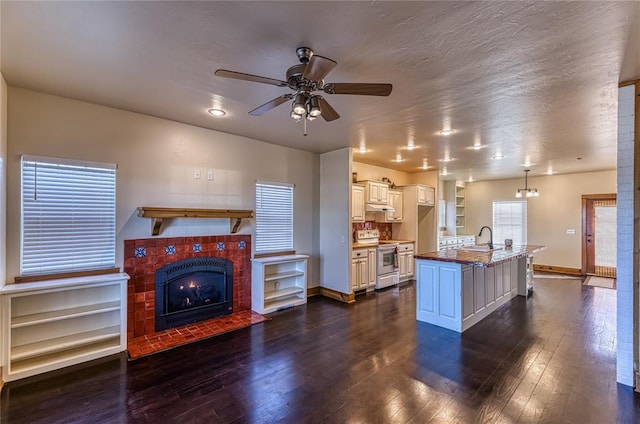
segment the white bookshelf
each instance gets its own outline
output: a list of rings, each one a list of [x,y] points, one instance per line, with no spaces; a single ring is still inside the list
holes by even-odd
[[[120,352],[126,350],[126,294],[128,275],[124,273],[102,275],[6,285],[0,291],[2,298],[2,313],[3,381],[12,381]]]
[[[264,314],[306,303],[307,269],[308,255],[287,255],[252,259],[252,310]]]

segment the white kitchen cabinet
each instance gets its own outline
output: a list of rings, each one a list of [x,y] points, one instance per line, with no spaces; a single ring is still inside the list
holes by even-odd
[[[68,278],[48,281],[5,285],[1,290],[2,300],[3,356],[3,381],[12,381],[117,353],[126,350],[126,304],[128,275],[124,273]]]
[[[414,277],[414,243],[403,243],[398,245],[398,249],[399,280],[401,282],[406,281]]]
[[[368,251],[368,280],[367,289],[372,289],[376,286],[377,270],[377,250],[374,248],[370,248]]]
[[[356,291],[364,289],[372,289],[375,285],[376,273],[375,266],[376,248],[362,248],[352,250],[352,264],[351,287],[353,291]]]
[[[258,313],[265,314],[279,310],[305,304],[307,297],[307,255],[287,255],[283,256],[275,256],[252,259],[252,309]]]
[[[392,222],[390,223],[402,222],[403,218],[403,193],[398,190],[388,190],[389,205],[394,211],[378,212],[376,214],[376,221],[379,222]]]
[[[354,184],[352,187],[352,222],[365,222],[365,187],[363,186]]]
[[[365,202],[368,203],[377,204],[388,205],[389,201],[389,187],[387,183],[375,181],[365,181]]]
[[[432,187],[421,185],[417,185],[417,193],[418,197],[417,200],[418,205],[434,206],[435,202],[435,189]]]

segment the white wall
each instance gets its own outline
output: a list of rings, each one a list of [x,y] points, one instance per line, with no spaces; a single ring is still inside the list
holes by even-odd
[[[637,299],[637,272],[637,265],[634,250],[635,241],[638,236],[635,232],[634,218],[636,213],[634,206],[636,195],[636,183],[634,175],[636,167],[640,166],[636,161],[637,156],[635,142],[635,122],[640,122],[640,117],[634,117],[634,102],[640,102],[635,96],[635,84],[619,88],[618,105],[618,122],[617,221],[617,323],[617,381],[628,386],[634,386],[634,366],[637,349],[638,334],[634,330],[634,313],[638,310]]]
[[[528,226],[527,233],[528,244],[545,245],[546,249],[535,255],[534,260],[536,264],[580,269],[582,264],[581,254],[582,208],[581,196],[585,194],[616,193],[616,170],[608,171],[534,177],[528,178],[529,186],[540,190],[540,197],[528,200],[527,215]],[[492,202],[497,201],[516,201],[515,194],[517,188],[524,188],[524,172],[522,178],[473,182],[466,185],[466,207],[467,233],[476,234],[483,225],[492,225]],[[575,235],[567,234],[566,229],[575,229]]]
[[[123,239],[151,238],[151,219],[137,217],[136,207],[150,206],[255,209],[255,180],[264,180],[294,183],[294,247],[299,253],[310,254],[309,286],[315,286],[319,280],[318,237],[319,207],[319,155],[149,116],[44,94],[13,87],[8,88],[8,141],[7,164],[8,175],[7,244],[12,247],[7,253],[7,277],[10,282],[19,273],[20,209],[20,155],[29,154],[116,163],[118,167],[117,178],[117,234],[116,255],[117,265],[122,267]],[[176,219],[168,224],[159,237],[230,234],[229,219]],[[253,233],[253,222],[242,222],[239,233]],[[214,181],[207,181],[206,170],[214,170]],[[195,169],[201,170],[202,178],[197,180],[192,177]]]
[[[359,181],[369,180],[380,181],[385,177],[387,178],[397,186],[405,185],[410,183],[410,174],[404,172],[373,165],[371,165],[359,162],[353,162],[353,172],[357,172]]]
[[[350,293],[351,251],[352,238],[351,225],[351,189],[352,155],[351,148],[345,148],[320,155],[320,229],[320,250],[322,254],[320,280],[320,286],[343,293]]]

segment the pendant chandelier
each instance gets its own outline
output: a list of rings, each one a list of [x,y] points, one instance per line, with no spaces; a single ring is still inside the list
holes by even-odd
[[[537,189],[538,188],[534,188],[528,187],[528,181],[527,176],[530,171],[531,170],[528,169],[524,170],[525,174],[525,188],[521,188],[517,189],[516,194],[516,198],[522,198],[523,196],[528,198],[531,197],[539,197],[539,193]]]

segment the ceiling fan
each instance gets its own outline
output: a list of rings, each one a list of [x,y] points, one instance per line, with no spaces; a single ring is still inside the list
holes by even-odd
[[[291,117],[299,122],[304,118],[311,121],[321,116],[327,121],[337,120],[340,116],[322,96],[313,93],[320,90],[327,94],[338,94],[388,96],[392,90],[392,84],[376,83],[325,83],[324,79],[337,64],[334,60],[319,55],[315,55],[309,47],[300,47],[295,51],[301,64],[295,65],[289,68],[286,73],[286,81],[221,69],[215,71],[216,76],[273,85],[281,87],[288,87],[295,92],[282,95],[250,111],[249,114],[253,116],[259,116],[292,99]]]

